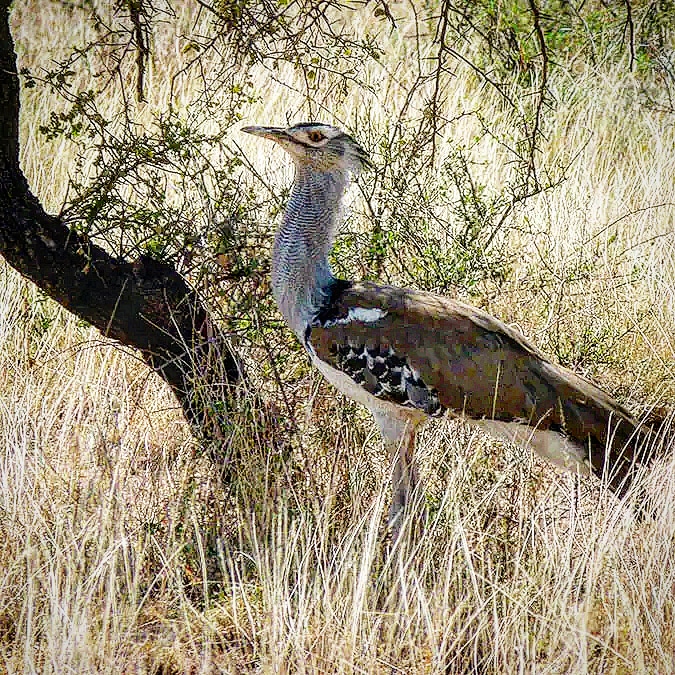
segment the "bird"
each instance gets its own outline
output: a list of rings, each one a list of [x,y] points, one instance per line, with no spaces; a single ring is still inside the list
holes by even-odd
[[[305,348],[313,365],[343,394],[365,406],[373,415],[392,460],[392,494],[388,517],[389,528],[397,534],[420,481],[415,458],[416,430],[425,419],[447,415],[457,417],[497,438],[528,447],[550,462],[579,474],[604,477],[610,489],[623,496],[637,468],[649,461],[656,429],[639,420],[598,386],[552,361],[518,331],[479,308],[445,296],[422,291],[335,277],[328,259],[343,215],[343,199],[353,176],[371,166],[371,159],[358,142],[341,128],[318,122],[303,122],[290,127],[246,126],[241,131],[276,142],[290,155],[296,168],[293,186],[272,248],[271,291],[286,322]]]

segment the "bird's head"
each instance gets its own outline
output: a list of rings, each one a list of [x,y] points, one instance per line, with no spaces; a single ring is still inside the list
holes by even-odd
[[[242,131],[275,141],[283,147],[292,157],[296,165],[301,168],[306,167],[319,172],[348,171],[357,172],[371,165],[367,153],[352,137],[336,127],[321,123],[300,123],[287,128],[256,126],[243,127]]]

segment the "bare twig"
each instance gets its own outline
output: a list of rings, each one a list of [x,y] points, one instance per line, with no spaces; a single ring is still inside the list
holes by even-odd
[[[541,115],[546,95],[548,74],[548,66],[549,62],[547,49],[545,39],[541,25],[541,17],[540,12],[535,0],[528,0],[529,5],[532,13],[535,33],[540,50],[541,64],[541,80],[537,96],[534,121],[529,138],[528,167],[527,183],[531,178],[536,189],[539,189],[539,181],[536,164],[537,140],[541,132]]]
[[[442,76],[445,70],[444,65],[445,57],[448,51],[446,40],[449,18],[449,4],[448,0],[444,0],[441,11],[440,23],[438,31],[438,49],[436,59],[437,63],[434,75],[434,88],[431,100],[431,123],[432,127],[431,148],[431,156],[430,160],[433,164],[436,154],[436,138],[438,131],[438,113]]]
[[[133,25],[133,37],[136,48],[136,65],[137,69],[136,88],[136,97],[139,102],[146,100],[144,94],[144,82],[146,63],[149,56],[149,45],[146,33],[148,32],[147,25],[143,26],[143,0],[128,0],[128,5],[130,18]]]
[[[630,57],[629,68],[631,72],[634,70],[635,58],[635,30],[632,12],[632,9],[630,0],[625,0],[626,14],[626,20],[624,32],[627,30],[628,34],[628,42]]]

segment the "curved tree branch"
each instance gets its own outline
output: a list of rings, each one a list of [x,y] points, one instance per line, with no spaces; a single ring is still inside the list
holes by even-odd
[[[194,430],[201,436],[222,438],[226,429],[227,403],[232,397],[233,387],[242,377],[242,369],[228,348],[226,338],[210,320],[208,310],[195,292],[171,265],[143,256],[132,262],[116,258],[67,226],[57,217],[46,213],[30,189],[19,163],[19,80],[9,22],[9,0],[0,0],[0,253],[8,263],[66,309],[95,326],[105,335],[140,351],[145,362],[170,385]]]

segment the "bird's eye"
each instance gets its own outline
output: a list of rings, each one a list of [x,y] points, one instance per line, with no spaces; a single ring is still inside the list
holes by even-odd
[[[310,141],[315,142],[315,143],[321,141],[323,138],[323,134],[319,131],[312,131],[308,133],[308,137]]]

